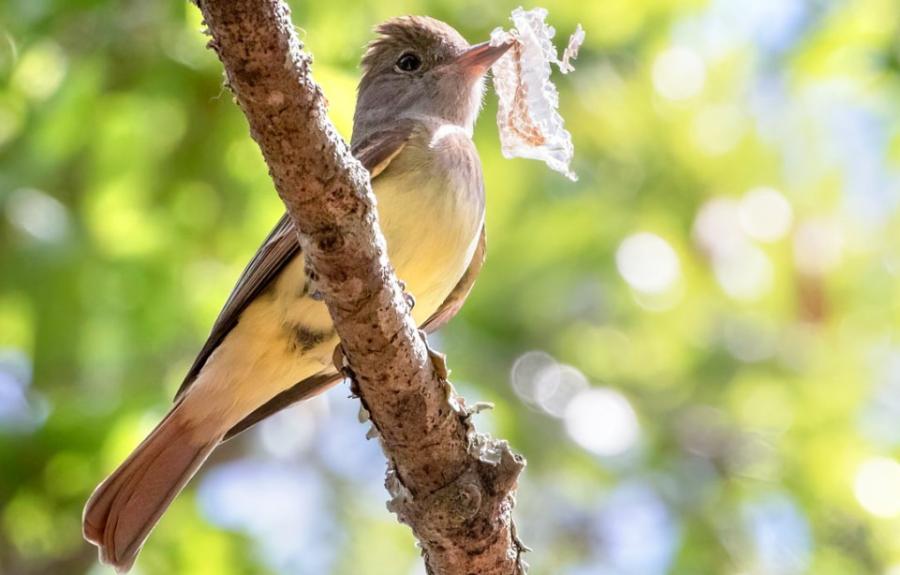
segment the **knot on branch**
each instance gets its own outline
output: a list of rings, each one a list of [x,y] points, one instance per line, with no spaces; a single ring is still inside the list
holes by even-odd
[[[482,503],[487,497],[479,475],[476,470],[470,469],[449,484],[427,495],[416,497],[402,484],[394,470],[389,471],[386,481],[386,486],[392,497],[387,506],[388,510],[396,514],[401,522],[414,526],[421,523],[415,519],[427,515],[428,530],[437,533],[447,533],[458,529],[463,526],[482,510]]]
[[[473,427],[467,435],[469,442],[468,451],[470,455],[477,459],[481,475],[494,493],[504,493],[515,489],[519,475],[526,465],[525,459],[520,455],[512,451],[507,441],[494,439],[487,434],[475,432]]]
[[[493,404],[480,401],[468,407],[463,398],[454,394],[451,400],[451,404],[460,417],[466,431],[467,447],[468,454],[479,462],[482,468],[482,475],[490,478],[490,483],[500,492],[509,491],[515,489],[518,477],[526,464],[524,457],[512,451],[507,441],[493,438],[490,434],[478,432],[475,428],[471,418],[479,412],[493,408]]]
[[[345,239],[340,229],[336,226],[324,226],[316,231],[317,248],[324,254],[330,254],[343,248],[345,244]]]
[[[512,451],[506,441],[490,439],[488,435],[472,433],[469,452],[473,460],[463,473],[447,484],[430,493],[414,495],[401,479],[392,463],[387,473],[385,485],[392,498],[387,504],[388,510],[396,514],[401,521],[421,530],[424,525],[428,531],[445,536],[466,525],[480,514],[483,520],[497,515],[492,511],[497,507],[513,507],[515,498],[507,495],[515,491],[519,475],[525,466],[525,459]]]

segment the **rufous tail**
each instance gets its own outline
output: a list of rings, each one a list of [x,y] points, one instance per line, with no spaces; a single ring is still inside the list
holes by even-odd
[[[163,420],[117,469],[97,487],[85,506],[83,517],[83,532],[85,539],[98,547],[101,561],[114,566],[120,574],[130,570],[145,540],[164,512],[220,441],[221,435],[207,440],[196,437],[195,431],[183,415],[184,402],[175,406]]]

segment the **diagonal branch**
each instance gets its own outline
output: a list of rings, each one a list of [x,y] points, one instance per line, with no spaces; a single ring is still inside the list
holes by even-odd
[[[230,85],[267,163],[276,188],[298,231],[307,267],[312,271],[341,339],[346,370],[379,435],[389,463],[386,484],[393,498],[387,506],[412,528],[422,547],[428,572],[443,575],[510,575],[524,572],[523,547],[517,540],[511,517],[517,478],[525,462],[504,443],[474,432],[465,403],[454,395],[439,361],[435,362],[409,313],[408,304],[387,259],[367,172],[355,159],[326,116],[326,101],[310,73],[311,59],[295,35],[288,7],[280,0],[198,0],[212,38],[210,45],[222,62]]]

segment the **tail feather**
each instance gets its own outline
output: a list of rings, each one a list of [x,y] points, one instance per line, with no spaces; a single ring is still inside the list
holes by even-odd
[[[204,441],[195,437],[190,426],[179,415],[179,404],[166,417],[120,466],[96,489],[86,505],[83,518],[84,538],[99,548],[101,561],[114,566],[120,572],[127,572],[132,566],[145,540],[164,512],[221,440],[220,436]]]

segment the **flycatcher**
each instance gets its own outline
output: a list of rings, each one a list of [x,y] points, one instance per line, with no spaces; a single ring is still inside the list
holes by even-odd
[[[484,192],[480,162],[471,135],[484,95],[484,74],[509,46],[470,45],[453,27],[428,17],[400,17],[380,25],[363,58],[351,146],[354,154],[370,172],[380,221],[391,263],[417,302],[412,313],[416,322],[429,332],[441,327],[459,310],[480,269],[484,251]],[[291,220],[284,215],[244,271],[177,394],[173,408],[130,456],[93,492],[83,514],[84,537],[99,548],[101,561],[128,572],[146,538],[164,511],[219,443],[288,405],[317,394],[341,380],[330,360],[338,339],[325,305],[317,298],[304,270],[304,260]]]

